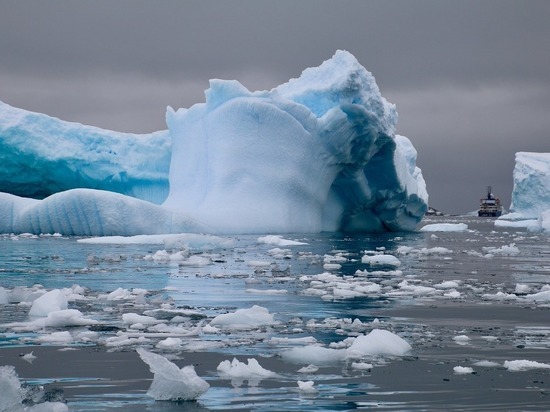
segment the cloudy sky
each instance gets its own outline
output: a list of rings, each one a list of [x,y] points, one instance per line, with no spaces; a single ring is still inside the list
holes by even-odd
[[[399,116],[398,133],[408,136],[419,152],[418,161],[427,182],[431,206],[453,214],[475,210],[488,184],[509,207],[515,151],[550,151],[550,1],[465,0],[457,1],[435,0],[300,0],[150,1],[0,0],[0,100],[13,106],[44,113],[63,119],[120,131],[145,133],[166,128],[164,118],[166,106],[185,107],[203,101],[209,78],[237,79],[251,90],[266,90],[297,76],[304,68],[318,65],[340,49],[349,50],[374,75],[384,97],[397,105]]]

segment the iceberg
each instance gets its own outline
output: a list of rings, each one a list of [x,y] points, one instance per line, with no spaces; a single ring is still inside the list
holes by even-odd
[[[49,116],[12,107],[0,101],[0,161],[2,165],[0,172],[0,192],[5,192],[25,197],[43,198],[62,191],[78,188],[86,188],[104,190],[123,194],[159,204],[165,200],[169,191],[168,176],[171,143],[169,131],[161,131],[142,135],[117,132],[60,120]]]
[[[386,231],[414,230],[428,208],[428,195],[421,171],[416,165],[417,152],[408,138],[394,134],[398,116],[395,106],[383,99],[373,76],[347,51],[337,51],[334,56],[317,67],[305,69],[301,76],[271,90],[251,92],[235,80],[211,80],[205,102],[176,110],[168,107],[166,115],[168,130],[146,135],[130,135],[74,124],[0,105],[0,159],[9,158],[7,174],[0,177],[0,219],[0,232],[60,233],[68,235],[105,236],[174,233],[313,233],[323,231]],[[42,169],[29,177],[17,172],[35,164]],[[38,197],[50,195],[41,201],[17,195]]]
[[[153,381],[147,393],[156,400],[165,401],[194,401],[208,390],[210,386],[205,380],[199,377],[196,373],[193,365],[186,366],[180,369],[177,365],[162,356],[146,350],[142,348],[135,349],[140,357],[149,367],[150,371],[154,374]]]
[[[500,226],[524,226],[531,230],[550,230],[550,153],[518,152],[515,157],[515,165],[513,175],[513,183],[512,200],[510,208],[511,213],[501,216],[495,223]]]

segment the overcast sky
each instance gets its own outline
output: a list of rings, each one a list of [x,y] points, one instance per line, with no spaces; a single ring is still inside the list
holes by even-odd
[[[409,137],[418,151],[418,162],[427,183],[431,206],[453,214],[476,210],[488,184],[508,208],[513,182],[514,153],[520,151],[550,151],[550,1],[519,1],[329,0],[140,1],[136,0],[88,1],[62,0],[0,0],[0,100],[11,105],[64,119],[120,131],[146,133],[167,128],[164,117],[167,104],[177,109],[203,101],[209,78],[237,79],[251,90],[270,89],[331,57],[338,48],[350,51],[374,75],[384,97],[397,105],[399,116],[398,133]]]

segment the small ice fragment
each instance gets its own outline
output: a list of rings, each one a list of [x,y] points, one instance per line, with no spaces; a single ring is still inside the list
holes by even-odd
[[[32,362],[37,358],[33,353],[33,351],[32,351],[29,353],[25,354],[21,356],[21,358],[30,364],[34,363]]]
[[[276,373],[266,369],[261,366],[255,358],[248,358],[247,363],[241,362],[234,358],[231,362],[228,360],[223,361],[218,365],[217,370],[221,377],[229,378],[252,379],[265,378],[277,376]]]
[[[453,338],[453,339],[456,343],[461,345],[465,345],[469,343],[470,339],[467,335],[459,335],[454,337]]]
[[[148,364],[150,370],[154,375],[152,384],[147,393],[156,400],[181,401],[195,400],[209,389],[210,385],[204,380],[197,375],[193,366],[186,366],[180,369],[177,365],[160,355],[148,351],[142,348],[138,348],[137,352],[143,361]]]
[[[496,367],[500,366],[500,364],[494,361],[482,360],[483,361],[478,361],[473,364],[474,366],[483,367]]]
[[[399,259],[392,255],[386,254],[378,254],[374,255],[366,255],[362,257],[361,262],[367,264],[371,266],[392,266],[394,267],[402,265]]]
[[[319,369],[319,367],[313,364],[311,364],[309,365],[301,368],[296,372],[301,373],[314,373],[318,371]]]
[[[455,366],[453,369],[454,373],[458,375],[470,374],[474,373],[474,372],[473,368],[469,367]]]
[[[365,370],[370,371],[373,367],[374,366],[370,363],[362,362],[352,362],[351,366],[353,370],[354,369],[361,370]]]
[[[314,388],[314,381],[297,381],[298,386],[300,391],[312,393],[313,392],[317,392],[316,388]]]
[[[514,360],[512,361],[505,361],[503,366],[510,371],[524,371],[532,369],[550,369],[550,364],[547,364],[534,361],[526,360]]]
[[[359,358],[365,356],[402,356],[409,352],[412,348],[409,343],[394,333],[381,329],[374,329],[367,335],[359,335],[347,350],[347,356],[350,358]]]

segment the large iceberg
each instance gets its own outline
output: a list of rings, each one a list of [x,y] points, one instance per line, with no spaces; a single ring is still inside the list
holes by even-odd
[[[26,199],[8,194],[0,195],[0,232],[62,233],[72,235],[124,235],[185,232],[233,233],[413,230],[427,209],[428,194],[420,169],[416,165],[416,150],[406,137],[395,135],[397,109],[382,97],[373,76],[348,52],[340,51],[318,67],[306,69],[299,77],[268,91],[251,92],[237,81],[211,80],[205,101],[188,109],[167,110],[168,131],[143,136],[122,134],[64,122],[44,115],[33,115],[5,105],[0,106],[0,158],[10,157],[9,176],[1,176],[0,187],[13,194],[46,194],[71,187],[82,188],[57,193],[43,200]],[[51,171],[50,176],[11,177],[31,163]]]
[[[515,166],[513,174],[513,184],[512,200],[510,208],[512,212],[501,217],[496,223],[502,226],[515,225],[508,222],[515,222],[516,226],[526,226],[533,230],[550,230],[550,153],[518,152],[515,157]]]
[[[60,120],[46,115],[15,108],[0,101],[0,192],[5,192],[24,197],[43,198],[59,192],[77,188],[97,189],[115,192],[160,204],[166,199],[169,190],[168,177],[171,144],[169,132],[163,131],[142,135],[116,132]]]

